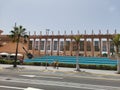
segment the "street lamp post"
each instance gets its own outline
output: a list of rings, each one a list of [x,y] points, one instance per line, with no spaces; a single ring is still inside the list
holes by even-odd
[[[47,61],[48,49],[48,42],[47,44],[48,40],[47,41],[49,33],[50,30],[48,29],[46,29],[46,46],[45,44],[46,50],[46,65],[45,69],[47,69]]]

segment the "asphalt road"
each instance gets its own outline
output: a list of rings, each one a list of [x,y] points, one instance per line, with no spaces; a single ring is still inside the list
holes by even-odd
[[[80,72],[73,73],[59,72],[55,72],[47,71],[43,72],[35,71],[28,71],[22,70],[24,71],[12,70],[2,70],[4,71],[0,71],[0,90],[120,90],[120,77],[114,76],[96,75],[88,73]]]

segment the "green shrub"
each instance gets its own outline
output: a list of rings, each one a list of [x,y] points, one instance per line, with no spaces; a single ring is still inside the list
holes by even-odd
[[[69,64],[63,63],[59,63],[59,67],[64,67],[75,68],[76,67],[75,64]]]
[[[94,65],[88,64],[90,65],[80,64],[80,68],[92,69],[96,69],[107,70],[117,70],[117,66],[101,65]],[[22,63],[25,65],[29,65],[42,66],[46,66],[46,63],[44,62],[34,62],[24,63],[26,62]],[[63,63],[59,63],[59,67],[64,67],[75,68],[76,66],[76,64],[71,64]],[[0,60],[0,63],[3,64],[13,64],[14,60]],[[47,66],[51,66],[52,64],[47,63]],[[18,66],[20,63],[18,60],[17,62]]]
[[[3,64],[12,64],[14,62],[10,60],[0,60],[0,63]]]

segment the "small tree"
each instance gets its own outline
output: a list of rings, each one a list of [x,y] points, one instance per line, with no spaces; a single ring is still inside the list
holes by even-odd
[[[120,39],[120,34],[115,35],[112,39],[112,40],[115,46],[115,50],[116,54],[115,54],[117,61],[117,73],[120,74],[120,64],[119,55],[119,51]]]
[[[20,40],[23,39],[24,39],[25,43],[27,40],[28,36],[25,31],[27,29],[23,28],[20,24],[20,26],[16,26],[16,23],[13,29],[13,30],[10,31],[11,34],[9,35],[11,39],[12,37],[13,42],[16,42],[16,50],[15,57],[13,65],[13,67],[17,67],[17,62],[16,64],[17,60],[18,48]]]
[[[76,71],[80,71],[79,62],[78,56],[79,54],[79,49],[80,45],[79,47],[81,35],[76,35],[78,36],[73,36],[74,41],[75,39],[76,47]]]

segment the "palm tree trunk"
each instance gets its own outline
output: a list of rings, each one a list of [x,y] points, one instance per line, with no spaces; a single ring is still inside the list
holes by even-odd
[[[18,34],[18,38],[16,44],[16,48],[15,59],[13,65],[14,68],[18,67],[17,66],[17,56],[18,52],[19,40],[20,36]]]
[[[78,49],[77,47],[76,56],[76,71],[80,71],[79,62],[78,56],[79,52],[79,46],[77,44]]]
[[[117,62],[117,73],[120,74],[120,63],[119,56],[120,55],[116,54]]]
[[[116,52],[117,64],[117,73],[120,74],[120,66],[119,53],[119,47],[116,47]]]

